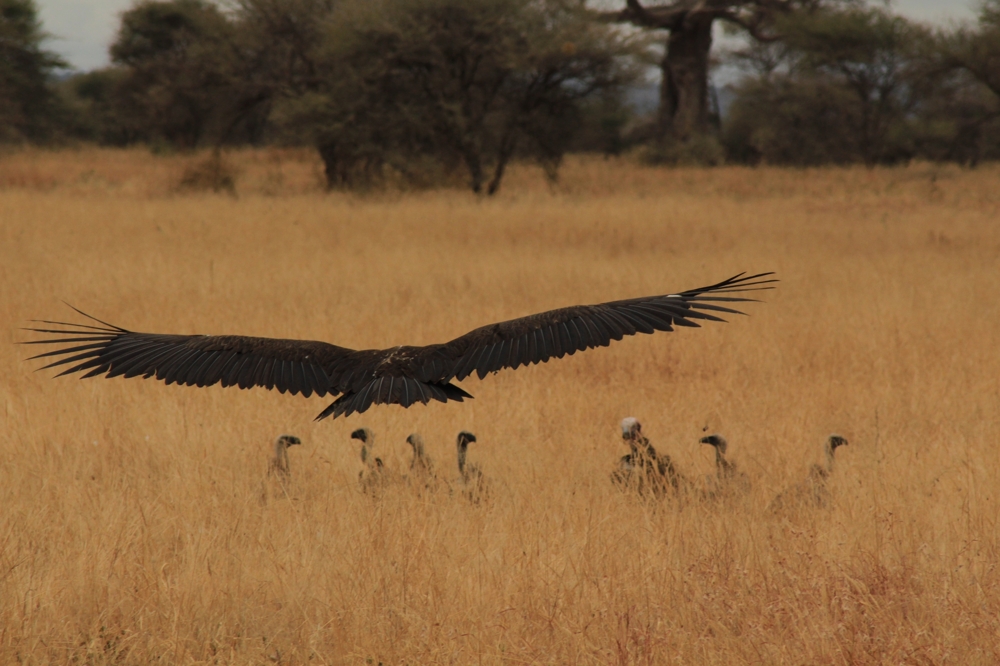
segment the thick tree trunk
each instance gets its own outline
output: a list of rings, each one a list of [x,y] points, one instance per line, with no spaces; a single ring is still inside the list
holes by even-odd
[[[324,171],[327,189],[334,189],[343,186],[348,182],[347,173],[345,169],[336,144],[332,142],[325,142],[317,146],[317,149],[324,165]]]
[[[482,190],[482,185],[485,178],[481,159],[478,151],[465,147],[462,152],[464,161],[469,172],[470,182],[470,187],[474,193],[479,194]]]
[[[693,16],[671,29],[666,51],[661,67],[663,75],[660,92],[659,129],[662,138],[685,141],[696,135],[705,133],[710,130],[708,88],[709,52],[712,44],[712,18]]]

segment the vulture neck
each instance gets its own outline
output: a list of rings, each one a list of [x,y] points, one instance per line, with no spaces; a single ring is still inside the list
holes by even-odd
[[[832,473],[834,465],[834,448],[828,439],[824,447],[825,451],[825,470],[828,475]]]
[[[287,472],[289,469],[289,459],[287,451],[287,444],[284,439],[279,438],[275,443],[274,450],[274,461],[275,467],[282,471]]]

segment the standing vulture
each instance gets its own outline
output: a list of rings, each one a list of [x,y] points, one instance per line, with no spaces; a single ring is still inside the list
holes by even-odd
[[[468,444],[478,441],[473,433],[466,431],[460,431],[457,437],[457,462],[460,475],[459,482],[464,486],[463,495],[475,504],[489,497],[489,483],[479,466],[467,463],[467,454]]]
[[[295,445],[301,445],[301,441],[298,437],[290,435],[281,435],[275,441],[273,449],[273,455],[269,462],[268,471],[268,476],[276,476],[286,479],[290,476],[290,462],[288,452],[289,447]]]
[[[676,470],[669,455],[657,453],[647,437],[642,434],[640,421],[633,417],[625,417],[621,423],[622,436],[630,449],[630,453],[622,457],[617,470],[612,473],[612,482],[623,490],[630,488],[643,495],[648,491],[658,497],[663,496],[668,490],[677,491],[682,487],[688,488],[687,479]]]
[[[480,379],[503,368],[516,368],[603,345],[630,335],[673,330],[674,326],[698,327],[696,320],[723,321],[717,314],[743,314],[725,304],[756,300],[734,294],[773,288],[772,272],[753,275],[741,274],[709,286],[673,294],[628,299],[587,306],[573,306],[480,327],[449,342],[421,347],[400,346],[382,350],[353,350],[324,342],[225,335],[216,336],[136,333],[75,311],[100,325],[39,321],[57,328],[31,328],[27,330],[56,336],[25,344],[58,344],[59,348],[30,358],[57,358],[41,369],[70,365],[57,376],[82,372],[84,377],[154,377],[165,382],[204,387],[220,383],[245,389],[256,385],[304,395],[340,396],[317,416],[317,420],[366,411],[373,404],[397,404],[406,407],[418,402],[462,400],[473,396],[451,383],[477,373]]]
[[[814,464],[810,467],[807,478],[803,481],[782,492],[773,499],[768,506],[768,512],[777,513],[796,505],[810,505],[820,508],[828,508],[831,502],[831,494],[826,484],[834,469],[835,449],[848,444],[847,439],[834,433],[828,437],[824,445],[825,465]]]
[[[705,495],[707,499],[717,498],[724,495],[746,494],[750,489],[750,479],[744,472],[738,470],[736,464],[725,458],[728,445],[727,441],[722,435],[714,434],[700,438],[699,443],[713,446],[715,453],[716,477],[711,484],[712,488]]]

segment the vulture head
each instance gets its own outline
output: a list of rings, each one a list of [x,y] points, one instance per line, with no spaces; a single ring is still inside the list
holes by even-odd
[[[360,440],[362,444],[366,444],[373,439],[371,430],[367,428],[359,428],[351,433],[351,439],[355,439]]]
[[[715,434],[703,437],[699,441],[700,443],[710,445],[716,448],[720,453],[724,455],[727,449],[727,441],[721,435]]]
[[[371,447],[374,445],[374,439],[372,431],[367,428],[360,428],[351,433],[351,439],[355,439],[361,441],[361,461],[367,465],[373,464],[368,460]],[[377,458],[373,461],[377,466],[381,466],[381,460]]]
[[[827,445],[831,453],[837,448],[844,445],[848,444],[847,439],[837,434],[833,434],[828,437]]]
[[[641,432],[641,425],[635,417],[625,417],[621,423],[622,437],[626,440],[635,440]]]
[[[417,433],[412,433],[407,437],[406,441],[414,449],[415,455],[419,456],[423,454],[424,448],[424,442],[421,435]]]
[[[466,431],[462,431],[458,434],[457,441],[458,447],[463,450],[466,449],[469,443],[477,442],[475,435],[470,432]]]
[[[846,438],[836,434],[832,434],[828,438],[824,445],[825,457],[825,466],[813,465],[810,470],[810,477],[814,479],[820,478],[825,479],[832,473],[834,465],[834,453],[837,447],[849,444]]]
[[[298,437],[290,435],[285,434],[280,436],[276,441],[276,448],[281,447],[286,448],[290,446],[297,445],[301,445],[301,441]]]

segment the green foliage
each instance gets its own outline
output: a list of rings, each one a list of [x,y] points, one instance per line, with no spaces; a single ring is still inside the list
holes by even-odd
[[[724,141],[731,159],[743,162],[809,166],[829,163],[842,164],[857,160],[858,151],[851,129],[855,109],[849,94],[841,88],[820,79],[808,79],[780,76],[772,79],[758,79],[745,82],[738,88],[738,96],[731,109],[725,128]]]
[[[758,73],[741,83],[725,131],[725,142],[732,157],[742,160],[801,165],[863,161],[868,164],[895,162],[913,157],[919,132],[914,118],[929,93],[923,80],[923,55],[929,38],[925,31],[884,9],[852,5],[834,10],[828,8],[813,13],[784,16],[777,24],[784,38],[780,48],[772,47],[742,54],[743,61],[753,63]]]
[[[852,8],[846,11],[834,12],[826,11],[807,16],[797,17],[786,23],[786,43],[799,57],[798,65],[806,76],[819,77],[851,95],[852,101],[843,107],[845,119],[858,154],[865,163],[892,162],[904,156],[898,141],[900,126],[918,100],[912,95],[916,60],[922,34],[918,28],[901,17],[890,14],[887,10],[872,8]]]
[[[779,23],[785,39],[778,44],[758,45],[738,54],[736,60],[753,73],[740,86],[725,127],[725,142],[731,159],[802,165],[852,162],[889,163],[914,157],[973,164],[985,159],[1000,159],[1000,0],[989,0],[983,4],[978,24],[932,33],[880,8],[871,8],[859,3],[834,11],[826,10],[807,15],[789,16]]]
[[[141,110],[129,105],[132,99],[122,94],[122,84],[128,75],[124,68],[110,67],[72,76],[58,84],[57,88],[69,113],[65,132],[73,137],[106,145],[123,146],[137,141],[150,140],[149,128],[141,121]]]
[[[918,81],[928,93],[920,110],[921,130],[919,150],[933,159],[951,160],[973,165],[984,159],[1000,159],[1000,0],[988,0],[981,5],[978,25],[938,31],[928,43],[925,59],[924,76]]]
[[[1000,97],[1000,0],[989,0],[982,5],[977,29],[961,28],[951,34],[940,35],[941,48],[946,66],[963,70],[991,92],[995,96]]]
[[[598,153],[607,156],[618,156],[627,149],[626,132],[630,125],[635,122],[635,113],[626,103],[621,88],[611,88],[603,90],[582,102],[579,112],[579,125],[572,140],[570,148],[573,152]]]
[[[0,0],[0,142],[18,142],[22,141],[45,142],[57,136],[63,110],[50,85],[53,71],[67,66],[59,57],[40,48],[45,36],[37,17],[37,9],[33,0]]]
[[[391,176],[419,186],[452,179],[461,173],[474,191],[496,192],[508,161],[517,155],[539,161],[552,179],[583,120],[585,101],[598,92],[609,95],[632,74],[620,56],[629,49],[629,41],[557,0],[237,0],[227,15],[205,0],[144,0],[125,13],[111,55],[125,73],[116,81],[81,81],[71,90],[76,104],[100,114],[105,100],[149,131],[144,138],[182,148],[256,138],[317,146],[331,187],[356,187],[378,183]],[[91,131],[107,140],[107,122],[94,118]]]
[[[127,109],[140,126],[149,128],[151,140],[160,139],[182,148],[191,148],[209,139],[218,137],[223,130],[224,114],[232,99],[238,52],[235,47],[235,28],[216,6],[203,0],[144,0],[123,14],[120,29],[110,51],[114,62],[125,68],[127,73],[118,83],[116,93],[119,106]]]
[[[418,184],[427,172],[449,174],[462,169],[472,191],[496,193],[509,160],[518,155],[539,161],[552,179],[581,121],[582,102],[599,91],[616,88],[632,74],[618,56],[627,50],[627,43],[610,29],[559,3],[525,0],[386,0],[379,3],[356,3],[334,14],[328,50],[321,53],[317,70],[325,74],[310,93],[289,98],[275,111],[281,126],[307,136],[320,148],[331,187],[378,180],[389,169]]]
[[[210,0],[140,0],[125,14],[111,52],[116,66],[54,82],[51,72],[65,64],[38,46],[44,38],[32,0],[0,0],[0,141],[46,141],[68,135],[114,145],[143,141],[170,149],[264,141],[313,145],[321,153],[330,187],[364,187],[395,179],[417,187],[462,181],[476,192],[495,193],[512,158],[534,160],[554,180],[567,150],[622,152],[631,114],[623,102],[623,87],[634,77],[648,40],[640,35],[628,37],[566,0],[231,0],[228,12]],[[729,160],[800,165],[897,162],[917,156],[968,163],[1000,158],[1000,0],[984,0],[977,24],[932,33],[864,0],[817,0],[743,16],[743,26],[781,36],[780,41],[756,41],[733,58],[750,74],[739,84],[720,136],[712,133],[659,141],[639,154],[647,163],[716,164]]]

